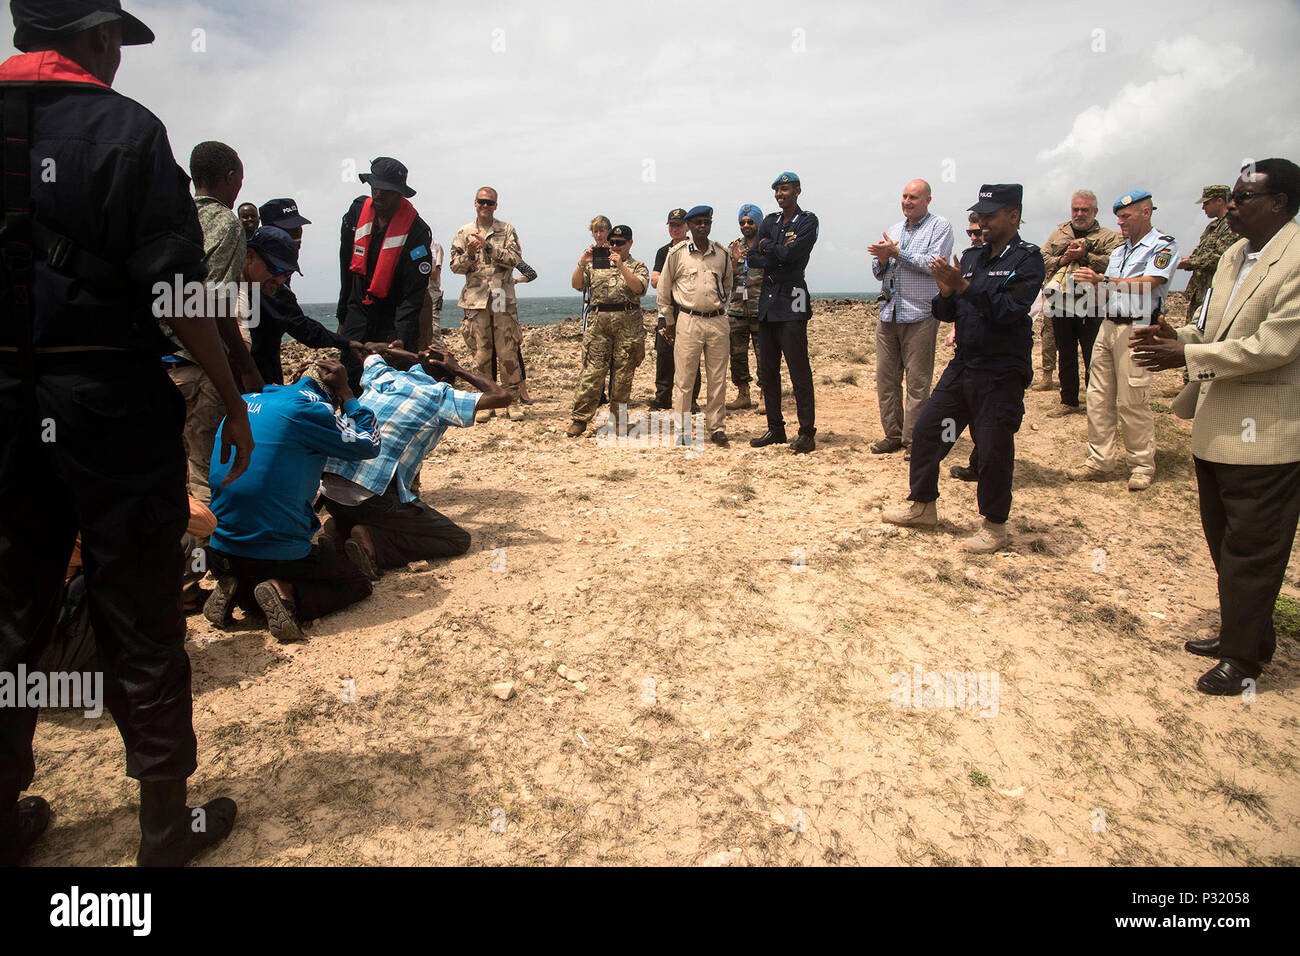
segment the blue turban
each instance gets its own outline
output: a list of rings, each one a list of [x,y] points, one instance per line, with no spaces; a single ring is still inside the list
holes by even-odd
[[[741,206],[738,215],[738,221],[748,216],[753,219],[756,224],[761,223],[763,218],[761,210],[754,204],[747,203]]]

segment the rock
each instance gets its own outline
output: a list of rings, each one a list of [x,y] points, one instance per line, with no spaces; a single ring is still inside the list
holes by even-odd
[[[703,866],[710,867],[724,867],[735,866],[742,862],[742,850],[736,846],[728,850],[721,851],[711,856],[704,861]]]
[[[460,626],[459,623],[454,622],[450,625],[450,629],[455,632],[460,630]]]
[[[567,677],[568,671],[567,665],[560,663],[557,668],[557,673],[562,677]]]
[[[573,685],[578,692],[582,693],[586,693],[588,689],[587,685],[581,681],[577,681]]]
[[[426,572],[432,570],[429,561],[423,559],[408,563],[407,568],[409,572]]]
[[[534,670],[530,669],[523,672],[524,678],[530,680],[534,679],[536,675]]]
[[[576,683],[584,680],[585,676],[582,672],[574,668],[569,668],[564,675],[567,680]]]
[[[638,749],[632,745],[624,745],[615,748],[615,755],[623,759],[629,760],[635,758]]]
[[[508,700],[515,694],[515,688],[513,682],[501,682],[492,685],[492,694],[502,700]]]

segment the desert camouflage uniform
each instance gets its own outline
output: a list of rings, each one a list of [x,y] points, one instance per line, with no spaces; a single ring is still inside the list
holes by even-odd
[[[480,230],[474,221],[458,229],[452,244],[450,262],[451,272],[465,276],[465,284],[457,302],[464,312],[462,333],[476,371],[491,378],[494,349],[501,372],[502,385],[517,402],[522,374],[517,356],[522,339],[517,313],[513,271],[521,260],[520,244],[515,229],[511,224],[494,219],[490,231]],[[476,235],[488,241],[478,255],[471,257],[467,251],[468,240]]]
[[[612,358],[613,384],[610,399],[611,409],[628,401],[635,372],[645,355],[645,330],[639,296],[632,292],[617,268],[594,269],[588,264],[583,266],[583,286],[590,289],[589,323],[584,334],[582,371],[574,398],[573,420],[588,423],[595,414]],[[627,257],[623,262],[643,285],[643,291],[650,288],[648,266],[637,260]],[[604,311],[600,307],[622,306],[622,311]]]
[[[1067,277],[1078,268],[1087,267],[1102,275],[1109,264],[1110,252],[1125,241],[1120,233],[1102,226],[1095,220],[1092,228],[1082,236],[1076,236],[1071,222],[1067,220],[1056,228],[1042,247],[1046,276],[1041,327],[1040,352],[1040,365],[1048,379],[1056,369],[1058,357],[1053,325],[1054,316],[1049,306],[1053,297],[1050,293],[1065,287]],[[1062,258],[1069,245],[1081,239],[1085,245],[1085,259],[1075,262],[1064,262]]]
[[[1189,264],[1192,268],[1192,277],[1186,292],[1188,300],[1187,323],[1193,322],[1211,282],[1222,254],[1241,237],[1232,231],[1225,215],[1206,226],[1197,245],[1189,257]]]
[[[733,385],[747,385],[752,381],[748,366],[748,352],[752,341],[756,359],[755,368],[759,371],[758,388],[762,387],[761,370],[758,358],[758,307],[764,272],[763,268],[749,268],[742,257],[740,264],[735,266],[733,289],[727,310],[730,327],[730,363]],[[737,250],[745,249],[743,236],[730,242],[728,252],[734,263]]]

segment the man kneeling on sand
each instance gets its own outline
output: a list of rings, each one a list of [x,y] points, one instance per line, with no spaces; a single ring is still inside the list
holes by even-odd
[[[433,346],[417,354],[377,343],[366,346],[374,353],[364,361],[361,406],[374,415],[383,448],[379,456],[369,460],[332,459],[325,465],[324,503],[329,512],[318,544],[339,549],[374,581],[382,569],[400,566],[414,560],[450,557],[464,554],[470,546],[470,535],[445,516],[424,504],[411,488],[425,460],[449,426],[473,426],[476,413],[509,406],[512,395],[488,376],[462,368],[450,351]],[[458,376],[480,391],[460,391],[450,385]]]
[[[327,459],[367,460],[381,453],[373,412],[361,406],[351,392],[344,365],[334,360],[318,360],[294,386],[267,386],[263,393],[245,395],[256,453],[239,481],[226,485],[227,466],[217,443],[210,466],[211,509],[219,525],[208,541],[207,565],[219,582],[204,606],[204,616],[219,628],[227,624],[235,602],[247,612],[264,612],[271,634],[281,643],[304,638],[298,622],[312,620],[354,604],[371,594],[371,585],[364,572],[334,551],[311,542],[319,523],[313,508]]]

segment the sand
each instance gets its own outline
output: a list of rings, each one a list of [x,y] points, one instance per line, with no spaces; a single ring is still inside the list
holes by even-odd
[[[1085,418],[1046,419],[1056,393],[1028,392],[1018,453],[1010,548],[994,556],[966,556],[955,543],[978,526],[974,487],[946,476],[971,448],[965,436],[944,466],[937,532],[911,532],[880,525],[879,510],[906,499],[907,463],[866,450],[879,433],[874,383],[874,305],[818,302],[810,333],[820,431],[815,455],[747,447],[764,423],[753,411],[728,413],[731,449],[609,448],[594,436],[565,439],[580,347],[574,324],[528,332],[524,349],[536,403],[522,424],[500,420],[449,434],[423,467],[423,498],[473,533],[471,552],[423,571],[387,571],[370,600],[309,626],[306,644],[280,646],[253,620],[219,633],[199,615],[188,620],[200,761],[191,796],[231,795],[241,806],[236,833],[200,860],[204,865],[579,864],[984,864],[1189,865],[1299,863],[1300,646],[1285,636],[1252,701],[1204,697],[1193,683],[1212,662],[1185,654],[1181,643],[1217,629],[1216,581],[1201,533],[1185,423],[1167,412],[1177,372],[1157,377],[1158,478],[1147,493],[1129,493],[1123,480],[1073,485],[1064,475],[1085,458]],[[113,866],[132,862],[137,840],[135,783],[124,776],[121,741],[112,723],[60,712],[44,715],[37,732],[37,784],[57,814],[32,863]],[[929,700],[910,692],[945,672],[972,674],[975,701]],[[637,373],[632,397],[642,411],[653,390],[653,351]],[[1300,597],[1293,567],[1283,593]]]

